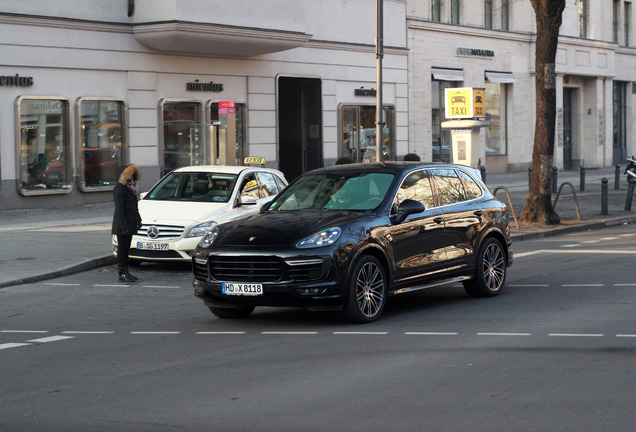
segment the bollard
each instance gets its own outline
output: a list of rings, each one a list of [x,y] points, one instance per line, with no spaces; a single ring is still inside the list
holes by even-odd
[[[558,177],[558,168],[557,166],[553,166],[552,171],[552,192],[555,193],[556,193],[557,189]]]
[[[480,166],[480,168],[481,178],[484,183],[486,183],[486,167],[484,166]]]
[[[529,167],[528,170],[528,180],[529,190],[530,188],[532,173],[532,167]]]
[[[620,188],[620,175],[621,177],[620,169],[620,165],[616,165],[615,168],[615,181],[614,188],[615,190],[619,190]]]
[[[607,215],[608,213],[608,179],[604,177],[603,179],[602,177],[602,195],[601,210],[601,214],[603,215]]]
[[[585,167],[582,165],[581,164],[580,171],[580,191],[583,192],[585,191],[585,175],[586,175],[585,171]]]
[[[634,190],[636,183],[633,178],[629,177],[628,180],[628,189],[625,206],[625,211],[631,211],[632,201]]]

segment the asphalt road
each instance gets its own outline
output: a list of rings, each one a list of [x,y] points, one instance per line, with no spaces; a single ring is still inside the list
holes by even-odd
[[[632,399],[636,381],[636,283],[631,270],[636,252],[636,231],[631,225],[515,243],[515,260],[504,293],[493,299],[470,299],[458,285],[391,299],[381,320],[369,325],[343,325],[332,315],[293,309],[258,308],[249,319],[236,321],[216,319],[193,294],[188,266],[142,266],[137,272],[141,282],[127,287],[116,282],[115,269],[107,267],[44,282],[0,289],[0,382],[0,431],[300,431],[629,431],[636,422]]]

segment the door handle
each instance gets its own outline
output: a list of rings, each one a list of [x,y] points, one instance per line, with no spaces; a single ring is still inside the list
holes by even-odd
[[[438,218],[434,218],[433,221],[438,224],[440,224],[444,222],[444,217],[436,217]]]

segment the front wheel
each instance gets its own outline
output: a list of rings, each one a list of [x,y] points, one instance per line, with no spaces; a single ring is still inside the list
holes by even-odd
[[[474,297],[492,297],[498,295],[503,288],[505,281],[507,268],[505,252],[500,242],[493,238],[489,238],[484,241],[479,251],[476,268],[476,272],[474,278],[463,282],[465,290],[468,294]]]
[[[239,305],[234,308],[230,308],[218,307],[210,306],[209,309],[214,315],[220,318],[235,319],[239,319],[248,317],[252,313],[255,308],[254,306]]]
[[[348,297],[343,309],[339,315],[342,320],[355,323],[369,323],[375,321],[381,314],[384,308],[387,294],[387,282],[384,269],[379,260],[372,256],[364,256],[355,263],[348,285]]]

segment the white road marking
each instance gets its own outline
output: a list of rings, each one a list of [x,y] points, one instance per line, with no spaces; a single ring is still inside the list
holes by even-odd
[[[26,342],[37,343],[43,343],[54,342],[68,339],[72,339],[75,337],[69,336],[49,336],[51,337],[46,337],[37,339],[29,340]]]
[[[14,348],[18,347],[32,345],[28,343],[6,343],[4,344],[0,344],[0,350],[5,349]]]
[[[266,332],[261,332],[261,334],[266,335],[314,335],[319,333],[315,331],[264,331]]]
[[[389,333],[387,332],[357,332],[353,331],[347,332],[348,331],[339,332],[337,331],[332,333],[335,335],[385,335]]]
[[[579,243],[575,243],[577,244],[568,244],[560,245],[560,247],[567,248],[578,247],[582,245]]]
[[[620,237],[603,237],[605,238],[601,238],[600,240],[607,241],[611,240],[615,240],[619,238]]]
[[[134,331],[130,333],[136,335],[172,335],[179,334],[182,332],[178,331]]]
[[[244,331],[204,331],[200,332],[196,332],[195,334],[200,335],[239,335],[246,334],[246,332]]]
[[[493,333],[481,332],[476,334],[479,336],[529,336],[532,334],[528,333]]]
[[[508,287],[548,287],[551,285],[547,284],[507,284]]]
[[[117,284],[94,284],[91,286],[96,287],[110,287],[125,288],[130,286],[131,285]]]
[[[37,330],[1,330],[0,333],[29,333],[38,334],[49,333],[49,331]]]
[[[601,334],[580,334],[560,333],[551,333],[547,336],[556,337],[602,337],[605,335]]]
[[[636,334],[617,334],[616,337],[621,338],[636,338]]]
[[[441,336],[454,336],[459,334],[456,332],[406,332],[403,334],[408,335],[422,335]]]
[[[606,285],[602,284],[563,284],[560,286],[565,287],[603,287]]]
[[[62,334],[75,334],[88,335],[107,334],[114,334],[114,331],[63,331]]]
[[[624,286],[636,286],[636,283],[622,283],[624,284],[619,283],[617,284],[615,284],[613,285],[619,287]]]
[[[182,287],[178,286],[168,286],[150,285],[143,285],[143,288],[147,288],[166,289],[178,289]]]
[[[601,250],[603,249],[595,250],[586,249],[580,250],[570,250],[548,249],[544,249],[540,250],[532,251],[521,253],[515,253],[514,258],[517,258],[529,256],[546,253],[563,254],[628,254],[626,255],[636,254],[636,250]]]
[[[80,284],[78,283],[62,283],[46,282],[48,283],[44,283],[44,285],[55,286],[80,286]]]

